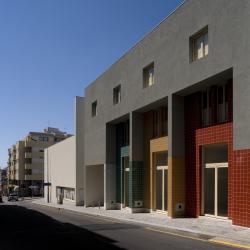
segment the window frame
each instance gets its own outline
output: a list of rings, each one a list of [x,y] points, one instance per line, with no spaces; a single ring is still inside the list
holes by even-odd
[[[151,63],[147,65],[147,66],[143,68],[143,88],[147,88],[152,86],[155,85],[156,81],[155,80],[155,64],[156,63],[152,62]],[[152,82],[153,82],[152,84],[148,83],[150,82],[149,80],[150,76],[150,72],[153,68],[153,78]]]
[[[189,50],[190,48],[190,63],[201,60],[202,59],[207,57],[209,53],[209,37],[208,26],[206,26],[199,31],[190,37],[189,41],[190,43]],[[202,52],[202,57],[199,58],[198,56],[198,52],[196,52],[196,50],[198,51],[196,47],[196,43],[198,39],[199,39],[202,38],[202,45],[203,43]],[[205,47],[204,42],[206,35],[207,37],[207,41],[208,51],[206,55],[206,45]]]
[[[49,142],[49,137],[48,136],[40,135],[38,137],[38,141],[43,142]]]
[[[227,93],[228,83],[220,83],[222,84],[215,85],[208,87],[201,92],[202,93],[201,100],[202,123],[202,127],[206,127],[227,122],[229,121],[228,112],[228,108],[229,102],[227,99]],[[210,98],[211,90],[213,86],[216,86],[216,121],[214,125],[212,119],[211,115],[212,103],[212,99]],[[204,97],[206,97],[206,107],[204,107]],[[222,90],[221,95],[220,97],[219,93],[220,90]],[[220,100],[221,96],[223,98]]]
[[[119,104],[121,101],[121,84],[117,85],[114,89],[113,87],[113,105]]]

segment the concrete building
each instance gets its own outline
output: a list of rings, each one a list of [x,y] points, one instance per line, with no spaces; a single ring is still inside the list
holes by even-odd
[[[83,205],[84,200],[83,197],[83,170],[84,166],[83,159],[84,150],[83,141],[83,118],[82,120],[84,109],[84,98],[80,97],[76,97],[75,102],[75,135],[61,142],[56,144],[49,147],[45,150],[44,173],[44,180],[45,184],[44,193],[45,201],[50,202],[57,202],[59,195],[63,195],[63,202],[68,202],[72,203],[76,205]]]
[[[42,187],[44,176],[44,149],[70,136],[64,132],[62,132],[58,129],[49,127],[42,132],[30,132],[24,139],[19,141],[8,150],[9,155],[8,166],[8,180],[9,190],[12,191],[15,189],[19,190],[21,195],[27,195],[32,192],[34,195],[42,194],[43,189]]]
[[[84,110],[76,115],[76,120],[81,121],[79,143],[74,142],[78,139],[77,131],[75,137],[48,149],[49,169],[48,180],[52,186],[51,199],[55,200],[57,187],[64,188],[59,191],[73,189],[77,190],[76,177],[82,182],[85,206],[95,206],[104,205],[105,209],[123,209],[133,212],[160,212],[172,217],[190,217],[209,216],[231,220],[233,224],[250,227],[250,98],[250,0],[199,0],[187,0],[107,70],[85,89]],[[79,153],[83,155],[81,170],[83,165],[83,176],[77,173],[79,166],[73,162]]]
[[[246,0],[221,0],[207,1],[187,0],[177,9],[92,83],[85,89],[84,136],[84,199],[86,207],[104,203],[105,209],[128,209],[133,212],[142,211],[160,211],[172,217],[188,216],[196,217],[205,215],[230,219],[235,225],[250,226],[250,111],[249,107],[250,101],[250,52],[250,2]]]
[[[7,168],[3,168],[5,169],[0,169],[0,194],[3,193],[1,194],[6,194],[7,192]]]

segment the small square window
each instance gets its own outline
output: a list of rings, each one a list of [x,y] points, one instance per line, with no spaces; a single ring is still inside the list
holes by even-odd
[[[121,85],[118,86],[113,89],[113,103],[114,105],[120,103],[121,101]]]
[[[143,71],[143,84],[144,88],[151,86],[155,83],[154,74],[154,63],[151,63],[151,64],[144,68]]]
[[[97,114],[97,101],[96,101],[92,103],[92,117],[95,117]]]
[[[208,39],[208,27],[206,27],[200,31],[196,34],[191,37],[190,40],[190,62],[195,61],[200,59],[203,58],[208,55],[209,50]]]

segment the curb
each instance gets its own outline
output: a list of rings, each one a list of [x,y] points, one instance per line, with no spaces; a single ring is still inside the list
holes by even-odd
[[[52,208],[59,210],[63,210],[72,212],[78,214],[83,214],[95,217],[100,217],[108,219],[111,221],[122,221],[149,226],[157,227],[158,228],[162,230],[154,229],[153,229],[146,227],[147,230],[154,231],[159,233],[163,233],[191,239],[196,240],[202,241],[213,244],[222,245],[244,249],[250,249],[250,245],[242,244],[235,241],[231,241],[227,238],[218,238],[217,235],[207,234],[206,234],[199,232],[201,231],[184,228],[180,228],[172,226],[161,226],[155,223],[145,222],[140,221],[132,219],[122,218],[116,218],[108,215],[98,214],[91,213],[87,211],[76,211],[72,209],[63,207],[62,208],[52,205],[45,204],[34,202],[32,202],[32,204]],[[186,236],[181,234],[168,232],[167,229],[172,230],[178,231],[179,232],[195,234],[197,235],[196,237]],[[203,239],[204,237],[208,239]]]

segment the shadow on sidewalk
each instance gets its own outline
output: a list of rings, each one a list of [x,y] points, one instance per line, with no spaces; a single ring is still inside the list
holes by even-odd
[[[80,250],[85,249],[111,249],[109,250],[122,249],[114,245],[116,242],[110,239],[91,232],[87,230],[68,223],[62,223],[42,213],[19,206],[11,205],[1,205],[0,208],[0,249],[3,250],[11,249],[38,250],[63,249],[71,249],[75,248]]]

